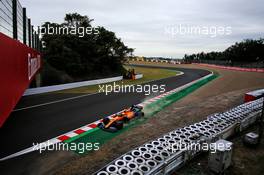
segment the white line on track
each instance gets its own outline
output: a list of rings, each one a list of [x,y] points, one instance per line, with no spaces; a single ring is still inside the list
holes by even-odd
[[[81,98],[86,97],[92,95],[99,94],[97,93],[94,93],[90,94],[86,94],[73,97],[63,99],[50,102],[44,103],[39,104],[30,106],[17,109],[13,110],[13,112],[20,111],[24,110],[38,107],[45,106],[57,103],[68,101]]]

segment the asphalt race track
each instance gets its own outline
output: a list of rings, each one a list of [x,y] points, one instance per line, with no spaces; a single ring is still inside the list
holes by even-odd
[[[141,102],[147,97],[142,93],[113,93],[106,95],[103,93],[97,93],[78,98],[45,105],[32,108],[27,108],[31,106],[55,101],[67,98],[69,98],[81,95],[82,94],[53,94],[35,95],[22,98],[14,111],[4,125],[0,130],[1,145],[0,154],[0,158],[4,157],[30,147],[35,143],[40,143],[90,123],[121,110],[134,104],[137,104]],[[151,82],[150,85],[155,84],[157,85],[166,84],[166,91],[169,91],[211,73],[209,71],[196,69],[189,69],[177,68],[176,70],[184,72],[184,75],[172,77]],[[27,109],[17,110],[17,109],[25,108]]]

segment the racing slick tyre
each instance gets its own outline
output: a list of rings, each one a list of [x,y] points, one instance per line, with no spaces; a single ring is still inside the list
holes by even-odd
[[[108,118],[104,118],[103,121],[104,125],[107,125],[110,121],[110,119]]]
[[[103,124],[102,123],[98,123],[97,126],[98,127],[102,129],[103,128]]]
[[[123,129],[123,122],[121,121],[117,121],[115,122],[114,122],[112,126],[119,130]]]
[[[129,122],[130,119],[128,117],[124,117],[124,120],[122,120],[126,123]]]

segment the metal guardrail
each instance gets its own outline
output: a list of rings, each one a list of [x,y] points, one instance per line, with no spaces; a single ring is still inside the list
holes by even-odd
[[[45,93],[57,91],[69,89],[81,87],[86,86],[96,85],[100,84],[109,83],[117,81],[123,80],[123,76],[119,76],[115,77],[102,79],[93,80],[78,82],[74,83],[70,83],[58,85],[48,86],[44,87],[34,88],[27,89],[23,96],[27,96],[32,95]],[[136,77],[136,79],[140,79],[143,78],[143,74],[137,74]]]
[[[137,74],[135,77],[135,79],[139,79],[143,78],[143,74]]]
[[[93,80],[78,82],[74,83],[70,83],[58,85],[49,86],[34,88],[27,89],[23,96],[33,95],[38,94],[44,93],[51,92],[68,89],[76,88],[86,86],[101,84],[106,83],[117,81],[119,81],[123,79],[123,76],[119,76],[117,77],[108,78],[102,79]]]
[[[220,139],[225,139],[238,132],[240,132],[255,122],[256,122],[261,113],[263,98],[240,105],[223,113],[217,113],[207,117],[207,119],[202,121],[170,132],[158,138],[132,150],[116,159],[95,173],[97,175],[108,175],[112,174],[123,175],[162,175],[170,174],[198,154],[204,150],[200,149],[190,149],[193,143],[200,145],[204,143],[210,144]],[[184,149],[172,148],[179,143],[189,145]]]

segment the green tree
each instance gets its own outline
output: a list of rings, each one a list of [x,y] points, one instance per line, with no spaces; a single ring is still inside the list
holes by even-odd
[[[233,65],[233,63],[244,64],[248,64],[258,62],[262,63],[263,66],[264,64],[264,39],[252,40],[254,39],[248,39],[241,42],[237,43],[236,43],[228,48],[222,52],[213,52],[205,53],[203,52],[195,54],[190,55],[186,55],[182,58],[188,61],[196,61],[201,62],[205,61],[209,64],[211,60],[214,63],[219,63],[228,64],[226,63]]]
[[[94,20],[76,13],[71,14],[66,14],[64,22],[61,24],[47,22],[41,27],[46,29],[46,33],[41,37],[44,42],[43,56],[47,64],[48,64],[59,71],[67,74],[76,80],[88,79],[92,78],[109,76],[122,73],[124,69],[122,65],[126,57],[133,54],[133,50],[125,45],[121,40],[122,39],[116,37],[115,33],[108,30],[103,27],[92,28],[92,21]],[[83,36],[73,33],[65,33],[66,29],[75,29],[82,31],[84,28],[88,28],[93,31],[89,34],[85,33]],[[57,29],[57,33],[50,34],[47,32],[50,27],[50,32],[52,32],[52,27]]]

